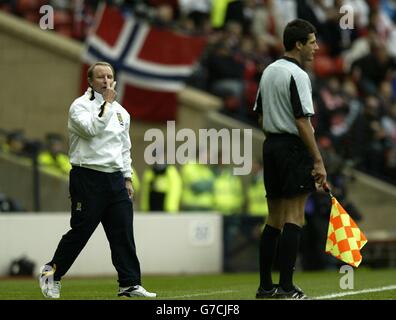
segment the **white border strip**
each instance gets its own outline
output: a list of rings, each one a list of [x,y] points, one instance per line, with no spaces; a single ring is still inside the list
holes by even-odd
[[[392,290],[396,290],[396,285],[390,285],[392,286],[387,286],[376,288],[366,289],[355,291],[349,291],[340,293],[336,293],[322,296],[314,297],[311,299],[319,299],[317,300],[324,299],[331,299],[338,298],[346,296],[355,295],[366,293],[378,292]]]

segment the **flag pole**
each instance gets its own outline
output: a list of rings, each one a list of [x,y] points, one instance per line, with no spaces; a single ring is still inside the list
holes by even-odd
[[[325,182],[322,187],[323,187],[323,190],[330,195],[331,199],[332,198],[334,197],[330,189],[328,184],[326,183],[328,182]]]

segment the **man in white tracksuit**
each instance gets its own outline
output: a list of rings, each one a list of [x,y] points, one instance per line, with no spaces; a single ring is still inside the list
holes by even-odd
[[[120,104],[115,101],[116,96],[113,66],[105,62],[97,62],[88,69],[88,77],[89,87],[85,94],[74,101],[71,106],[69,112],[68,127],[70,144],[69,155],[72,168],[70,174],[71,218],[70,222],[71,228],[62,238],[59,243],[52,260],[43,267],[40,277],[40,286],[45,297],[52,298],[60,298],[60,278],[67,272],[99,224],[102,223],[110,245],[112,261],[118,273],[119,290],[118,296],[133,296],[156,297],[155,293],[147,292],[141,285],[141,276],[139,260],[136,253],[133,230],[133,222],[131,156],[130,152],[131,144],[129,135],[130,117],[128,113]],[[53,277],[52,281],[48,281],[50,273]]]

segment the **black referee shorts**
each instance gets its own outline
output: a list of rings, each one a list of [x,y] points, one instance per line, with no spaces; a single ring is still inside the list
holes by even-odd
[[[314,178],[312,175],[313,165],[313,160],[302,140],[297,135],[289,134],[269,134],[264,142],[263,148],[264,181],[267,194],[267,198],[271,199],[286,198],[290,198],[299,195],[309,193],[316,190]]]

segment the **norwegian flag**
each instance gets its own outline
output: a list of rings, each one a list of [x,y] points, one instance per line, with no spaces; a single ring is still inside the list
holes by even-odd
[[[147,23],[134,18],[132,14],[126,14],[116,7],[103,5],[98,8],[96,19],[96,24],[93,31],[87,38],[83,58],[84,63],[81,90],[85,91],[88,85],[86,77],[88,66],[97,61],[105,61],[111,64],[115,68],[117,84],[116,89],[118,93],[117,100],[131,115],[135,119],[154,122],[163,122],[176,119],[177,101],[177,92],[184,87],[186,79],[190,76],[194,65],[204,49],[206,42],[206,38],[181,35],[176,33],[151,26]]]

